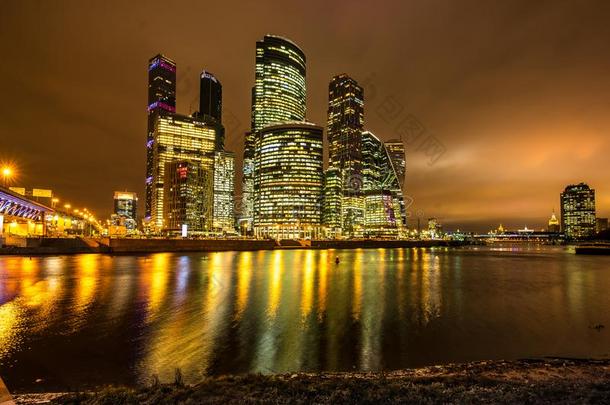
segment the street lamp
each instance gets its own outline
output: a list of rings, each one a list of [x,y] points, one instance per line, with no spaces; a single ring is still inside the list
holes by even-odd
[[[8,187],[8,182],[13,176],[13,169],[9,166],[7,165],[2,167],[2,171],[3,181],[4,187]]]

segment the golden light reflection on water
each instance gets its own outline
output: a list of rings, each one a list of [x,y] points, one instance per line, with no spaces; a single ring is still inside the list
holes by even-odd
[[[253,268],[253,262],[252,264],[253,257],[252,252],[244,252],[240,254],[237,271],[237,305],[235,317],[238,321],[241,318],[248,302],[251,281]]]
[[[301,318],[307,318],[311,311],[313,303],[313,299],[315,276],[315,271],[316,271],[314,259],[314,252],[310,250],[305,252],[305,258],[302,273],[303,273],[302,280],[301,307]]]
[[[18,346],[21,332],[20,328],[24,320],[21,310],[16,302],[12,301],[4,304],[0,306],[0,361]]]
[[[284,251],[276,250],[272,254],[273,264],[271,270],[271,276],[269,280],[269,294],[267,311],[267,315],[271,318],[275,318],[278,308],[282,287],[282,277],[284,269]]]

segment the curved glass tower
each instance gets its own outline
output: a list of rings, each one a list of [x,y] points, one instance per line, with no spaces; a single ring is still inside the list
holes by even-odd
[[[256,67],[255,84],[253,94],[252,125],[255,132],[270,124],[289,120],[300,121],[305,120],[306,102],[306,60],[304,52],[292,41],[278,36],[266,35],[262,40],[256,42]]]
[[[321,212],[320,201],[323,178],[323,128],[307,122],[286,122],[268,126],[261,130],[256,141],[256,149],[257,175],[255,179],[254,223],[255,233],[259,236],[281,239],[296,239],[317,237],[320,232]]]

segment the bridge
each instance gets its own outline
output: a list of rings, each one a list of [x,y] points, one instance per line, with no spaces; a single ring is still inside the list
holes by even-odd
[[[45,227],[46,223],[45,218],[45,213],[51,213],[55,210],[51,208],[28,199],[23,196],[8,189],[0,186],[0,235],[4,234],[3,233],[4,222],[9,222],[5,219],[14,220],[20,219],[41,224],[43,230],[42,234],[45,235]]]

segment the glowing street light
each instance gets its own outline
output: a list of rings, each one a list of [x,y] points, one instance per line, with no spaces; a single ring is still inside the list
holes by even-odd
[[[3,166],[1,172],[3,177],[3,181],[4,187],[8,187],[8,181],[13,177],[14,173],[14,171],[12,167],[8,165],[4,165],[6,166]]]

